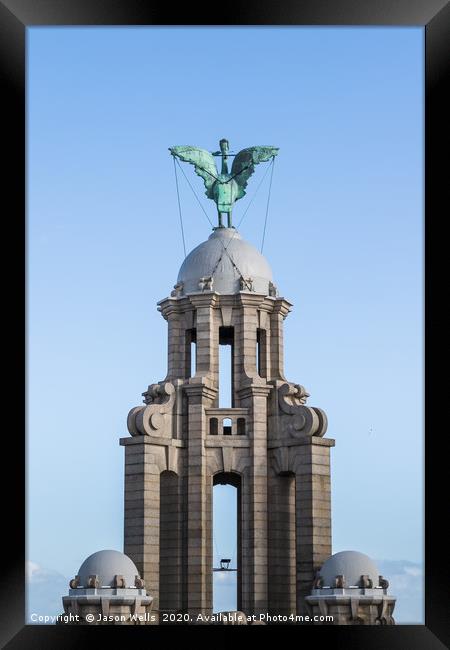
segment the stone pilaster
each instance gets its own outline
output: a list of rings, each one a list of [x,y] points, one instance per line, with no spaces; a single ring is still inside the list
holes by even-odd
[[[304,597],[309,595],[315,575],[324,562],[331,554],[331,507],[330,464],[329,451],[335,440],[310,436],[305,436],[304,440],[297,442],[295,453],[296,495],[297,558],[297,613],[306,613]]]
[[[182,489],[180,477],[174,471],[162,471],[160,478],[160,559],[159,568],[160,594],[160,611],[175,613],[180,611],[182,606],[182,581],[181,577],[182,543]]]
[[[260,350],[260,359],[261,371],[260,375],[266,379],[270,378],[272,373],[271,368],[271,356],[270,352],[271,348],[271,320],[270,315],[274,305],[274,300],[267,298],[260,306],[258,310],[258,326],[261,331]]]
[[[239,317],[236,324],[235,341],[235,386],[238,389],[250,379],[254,380],[257,376],[257,361],[256,357],[257,345],[257,331],[259,322],[257,309],[264,300],[264,296],[242,293],[238,295],[239,306]]]
[[[170,381],[183,377],[185,373],[185,340],[183,323],[183,319],[180,313],[179,300],[169,298],[158,303],[159,310],[168,323],[168,367],[166,379]]]
[[[268,540],[269,546],[268,561],[269,597],[269,612],[273,615],[282,614],[287,616],[296,612],[296,537],[295,514],[295,476],[291,473],[284,475],[278,475],[269,470],[268,487]]]
[[[264,385],[250,385],[239,390],[241,404],[250,409],[249,434],[251,445],[251,464],[247,475],[244,479],[242,524],[246,531],[242,552],[242,607],[245,612],[257,614],[267,612],[268,606],[268,584],[267,580],[268,554],[268,531],[267,527],[268,517],[267,482],[268,475],[267,456],[267,400],[271,387]]]
[[[204,442],[206,423],[205,408],[211,407],[216,395],[216,391],[204,383],[194,383],[184,386],[188,397],[189,429],[187,444],[187,526],[186,533],[187,563],[187,608],[192,615],[212,613],[212,586],[212,563],[211,552],[212,542],[211,519],[210,515],[211,507],[209,502],[211,498],[212,482],[207,472],[206,452]]]
[[[153,609],[156,614],[159,609],[159,564],[160,542],[159,531],[160,509],[160,469],[157,456],[163,453],[163,448],[151,445],[147,436],[121,439],[121,444],[125,445],[125,497],[124,520],[124,552],[133,560],[146,584],[146,588],[153,598]]]
[[[280,379],[284,380],[284,340],[283,329],[284,321],[292,306],[289,302],[282,298],[275,300],[273,311],[270,318],[271,327],[270,350],[271,380],[275,380]]]
[[[218,349],[218,316],[215,312],[215,307],[217,300],[217,295],[213,293],[206,293],[204,294],[195,294],[190,296],[190,301],[196,312],[197,361],[196,366],[196,377],[204,377],[208,376],[214,387],[217,387],[218,360],[219,356]]]

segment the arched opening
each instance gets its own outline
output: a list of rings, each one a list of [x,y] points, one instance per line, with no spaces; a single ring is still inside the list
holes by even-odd
[[[210,418],[209,427],[209,434],[212,435],[218,435],[218,418]]]
[[[241,476],[233,472],[222,472],[214,476],[213,485],[213,547],[212,551],[213,561],[213,612],[241,610]]]
[[[267,345],[266,330],[257,327],[256,348],[256,366],[258,375],[263,378],[267,377],[266,358],[267,360]]]
[[[231,418],[224,418],[223,421],[223,429],[222,431],[223,435],[231,435],[232,433],[232,422]]]
[[[234,370],[234,327],[219,327],[219,408],[230,408],[234,407],[234,388],[233,384]]]
[[[181,542],[179,496],[179,478],[176,473],[167,470],[160,473],[160,555],[159,572],[160,576],[159,611],[175,612],[181,608],[181,582],[180,578],[181,564]]]
[[[195,376],[196,371],[196,343],[197,339],[196,334],[196,328],[186,330],[185,336],[185,374],[186,378]]]

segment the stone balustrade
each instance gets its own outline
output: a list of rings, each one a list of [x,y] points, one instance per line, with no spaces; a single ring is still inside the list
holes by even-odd
[[[209,435],[247,435],[247,421],[249,408],[214,408],[205,410],[208,421],[207,428]]]

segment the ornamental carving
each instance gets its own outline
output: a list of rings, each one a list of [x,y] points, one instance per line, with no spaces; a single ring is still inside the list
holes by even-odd
[[[324,581],[322,576],[319,574],[317,574],[313,582],[313,584],[312,588],[315,589],[322,589],[324,585]]]
[[[89,575],[87,582],[87,588],[99,588],[100,585],[99,580],[99,576],[97,575]]]
[[[114,578],[113,583],[113,587],[117,589],[120,588],[125,588],[126,586],[125,580],[123,575],[115,575]]]
[[[286,383],[280,386],[278,390],[278,401],[281,412],[281,429],[282,433],[294,437],[311,435],[323,437],[327,429],[327,418],[325,412],[321,409],[317,407],[309,407],[305,405],[307,399],[309,394],[304,387],[298,384]]]
[[[201,277],[198,284],[200,291],[212,291],[214,278],[211,276],[204,276],[206,277]]]
[[[182,282],[177,282],[179,283],[175,284],[173,289],[171,292],[171,297],[179,298],[182,297],[183,293],[184,283]]]
[[[72,589],[76,589],[80,584],[79,576],[77,575],[76,574],[75,578],[71,579],[69,583],[69,587]]]
[[[149,386],[147,391],[142,394],[146,405],[133,408],[129,413],[127,421],[128,430],[132,436],[147,435],[161,437],[171,437],[171,417],[175,401],[175,388],[173,384],[169,382],[162,382]]]
[[[365,589],[369,589],[373,588],[373,582],[371,578],[367,575],[361,575],[360,582],[360,584],[361,588]]]

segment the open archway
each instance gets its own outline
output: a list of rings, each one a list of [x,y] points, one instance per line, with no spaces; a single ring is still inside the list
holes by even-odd
[[[212,550],[213,562],[213,612],[241,610],[241,593],[241,478],[239,474],[232,472],[222,472],[215,475],[213,479],[213,546]]]

